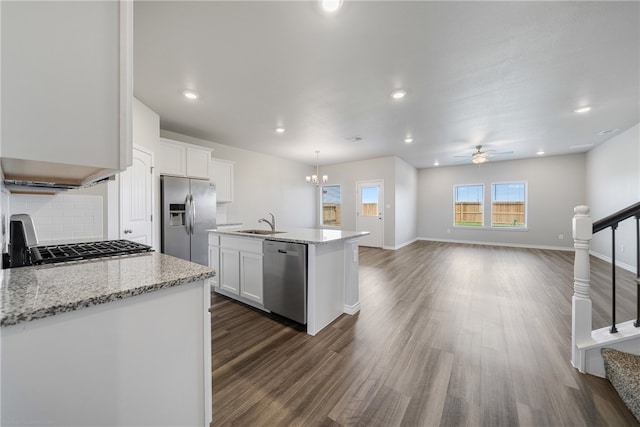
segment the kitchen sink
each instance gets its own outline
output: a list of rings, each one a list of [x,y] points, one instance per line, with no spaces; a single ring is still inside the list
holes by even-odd
[[[284,233],[284,231],[277,231],[273,232],[270,230],[264,230],[253,229],[249,230],[241,230],[236,232],[249,234],[264,235],[268,235],[275,234]]]

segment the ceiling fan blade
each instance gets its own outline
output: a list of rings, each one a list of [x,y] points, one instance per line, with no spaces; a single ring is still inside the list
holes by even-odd
[[[491,156],[504,155],[514,154],[514,151],[502,151],[504,152],[500,152],[492,153]]]

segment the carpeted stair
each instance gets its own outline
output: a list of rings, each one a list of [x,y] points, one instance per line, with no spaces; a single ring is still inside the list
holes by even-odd
[[[609,348],[602,348],[601,352],[604,362],[606,377],[610,381],[625,404],[630,410],[638,421],[640,421],[640,356],[623,352]]]

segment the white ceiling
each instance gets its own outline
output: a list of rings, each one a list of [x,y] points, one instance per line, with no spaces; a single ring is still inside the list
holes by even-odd
[[[346,1],[338,13],[330,16],[320,11],[316,1],[208,1],[136,1],[134,8],[134,60],[135,96],[160,115],[162,129],[315,165],[315,150],[320,150],[320,165],[395,155],[418,168],[469,162],[475,145],[513,154],[492,157],[490,161],[534,157],[539,149],[550,155],[583,152],[640,122],[640,2],[496,2]],[[197,90],[201,98],[190,102],[180,94],[186,88]],[[408,91],[403,100],[391,100],[390,93],[399,87]],[[573,109],[586,105],[593,107],[588,114],[575,114]],[[601,137],[600,130],[619,129],[617,133]],[[282,135],[274,131],[279,124],[287,129]],[[349,142],[347,138],[363,137],[360,143]],[[413,144],[403,142],[406,136],[413,136]]]

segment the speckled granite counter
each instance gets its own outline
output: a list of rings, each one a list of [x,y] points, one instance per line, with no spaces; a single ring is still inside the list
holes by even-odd
[[[0,326],[7,326],[113,301],[213,277],[215,273],[211,268],[159,253],[152,253],[133,255],[42,266],[24,267],[1,270],[0,299]]]
[[[233,231],[231,230],[208,230],[221,235],[227,235],[243,237],[250,237],[278,241],[309,244],[324,244],[336,242],[364,236],[369,234],[369,232],[346,231],[331,229],[282,229],[280,233],[260,235],[245,233],[240,230]]]

